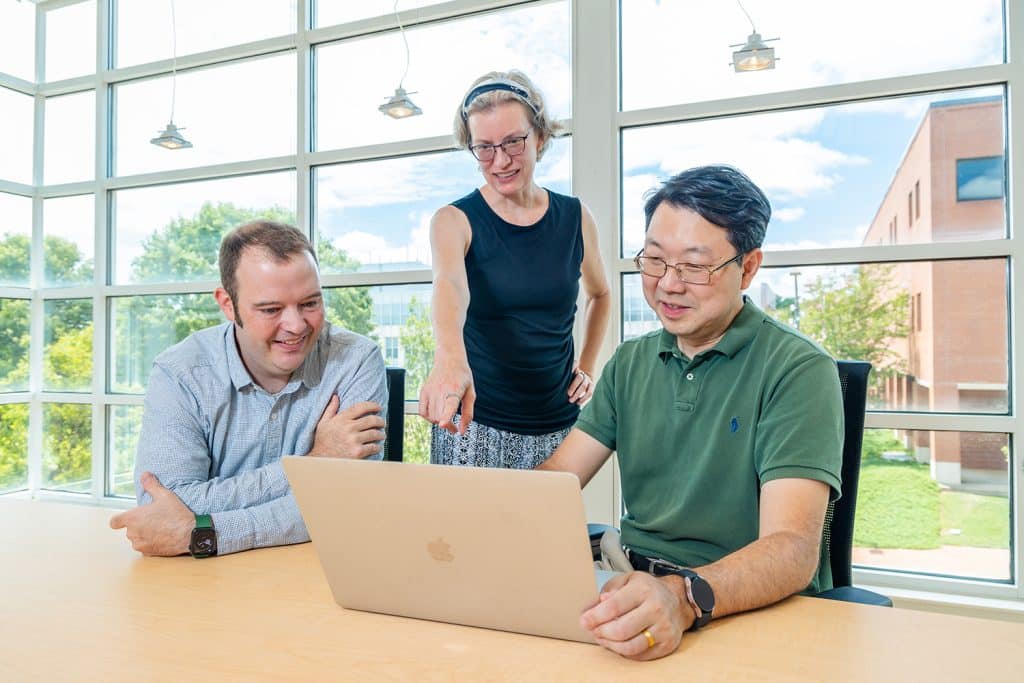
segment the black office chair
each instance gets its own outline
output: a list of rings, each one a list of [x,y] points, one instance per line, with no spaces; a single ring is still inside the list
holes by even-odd
[[[830,590],[819,593],[815,597],[891,607],[892,603],[888,597],[874,592],[852,586],[852,544],[862,447],[868,376],[872,367],[870,363],[862,361],[837,361],[839,375],[842,390],[845,422],[841,477],[842,481],[842,496],[838,501],[829,504],[825,519],[823,540],[828,552],[834,587]]]
[[[872,367],[870,363],[861,361],[836,361],[842,390],[845,422],[841,472],[842,482],[842,497],[837,501],[828,505],[824,524],[823,541],[827,549],[833,580],[833,588],[815,595],[815,597],[891,607],[893,602],[887,597],[864,589],[852,587],[852,541],[861,456],[868,375]],[[604,524],[587,524],[595,561],[600,559],[600,539],[605,531],[614,528]]]
[[[401,462],[403,458],[405,383],[405,368],[386,367],[386,377],[389,396],[388,401],[388,416],[386,426],[386,437],[384,445],[384,461]]]

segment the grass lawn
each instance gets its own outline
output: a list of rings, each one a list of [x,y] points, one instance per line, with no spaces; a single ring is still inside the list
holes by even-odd
[[[946,545],[999,548],[1007,548],[1009,541],[1009,506],[1007,498],[943,490],[931,479],[928,466],[914,463],[890,463],[873,458],[865,460],[861,470],[855,525],[854,546],[863,547],[914,549],[931,549]],[[960,533],[956,535],[947,532],[951,529],[959,529]]]
[[[886,464],[865,463],[861,467],[854,532],[854,545],[860,547],[919,549],[937,548],[940,544],[940,518],[939,487],[930,477],[928,467],[912,463]]]
[[[1009,503],[1006,497],[988,496],[956,491],[942,491],[940,498],[940,517],[942,530],[959,529],[961,533],[957,535],[942,533],[942,544],[978,547],[1007,548],[1009,540]]]

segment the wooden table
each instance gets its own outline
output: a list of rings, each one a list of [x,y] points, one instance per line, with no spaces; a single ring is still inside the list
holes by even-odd
[[[685,635],[679,652],[655,662],[635,663],[592,645],[345,610],[334,604],[311,544],[246,552],[202,561],[189,558],[144,558],[131,550],[122,533],[107,528],[111,510],[62,504],[0,499],[0,681],[261,681],[341,680],[484,681],[708,681],[1024,681],[1024,625],[795,597],[769,609],[715,621],[698,633]]]

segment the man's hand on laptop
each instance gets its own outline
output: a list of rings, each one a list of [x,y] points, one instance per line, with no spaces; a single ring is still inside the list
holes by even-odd
[[[320,457],[365,458],[380,453],[382,449],[381,443],[385,438],[385,421],[380,415],[381,407],[378,403],[370,401],[357,403],[338,413],[339,397],[333,395],[316,427],[313,447],[307,455]]]
[[[162,485],[156,476],[149,472],[141,474],[140,483],[153,500],[149,503],[121,513],[110,519],[111,529],[126,529],[126,535],[134,550],[148,556],[173,556],[187,553],[192,532],[196,523],[196,518],[192,511],[180,501],[177,495]]]
[[[690,627],[695,615],[689,604],[684,602],[685,589],[679,576],[657,578],[645,572],[635,572],[614,576],[603,587],[598,604],[583,613],[580,620],[581,625],[593,634],[598,644],[623,656],[637,660],[648,660],[660,658],[676,651],[684,631]],[[678,582],[678,586],[669,586],[670,581]]]

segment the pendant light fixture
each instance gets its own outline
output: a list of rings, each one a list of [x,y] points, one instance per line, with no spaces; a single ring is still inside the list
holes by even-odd
[[[176,94],[176,21],[174,0],[170,0],[172,36],[172,52],[173,56],[172,67],[172,92],[170,118],[166,128],[155,137],[149,141],[153,144],[168,149],[177,149],[190,148],[194,145],[180,133],[180,129],[173,122]]]
[[[747,38],[746,42],[729,46],[734,48],[738,47],[742,49],[732,52],[733,61],[731,64],[736,72],[760,71],[775,68],[776,58],[774,54],[774,48],[769,47],[764,43],[780,40],[776,38],[764,40],[757,31],[749,14],[743,6],[741,0],[737,0],[737,3],[746,16],[751,25],[752,32]]]
[[[399,119],[422,114],[422,110],[413,102],[403,87],[404,80],[408,73],[410,61],[410,52],[405,30],[402,24],[397,9],[399,0],[395,0],[393,11],[404,43],[406,60],[405,69],[401,80],[393,95],[386,99],[385,103],[378,107],[379,111],[392,118]]]

